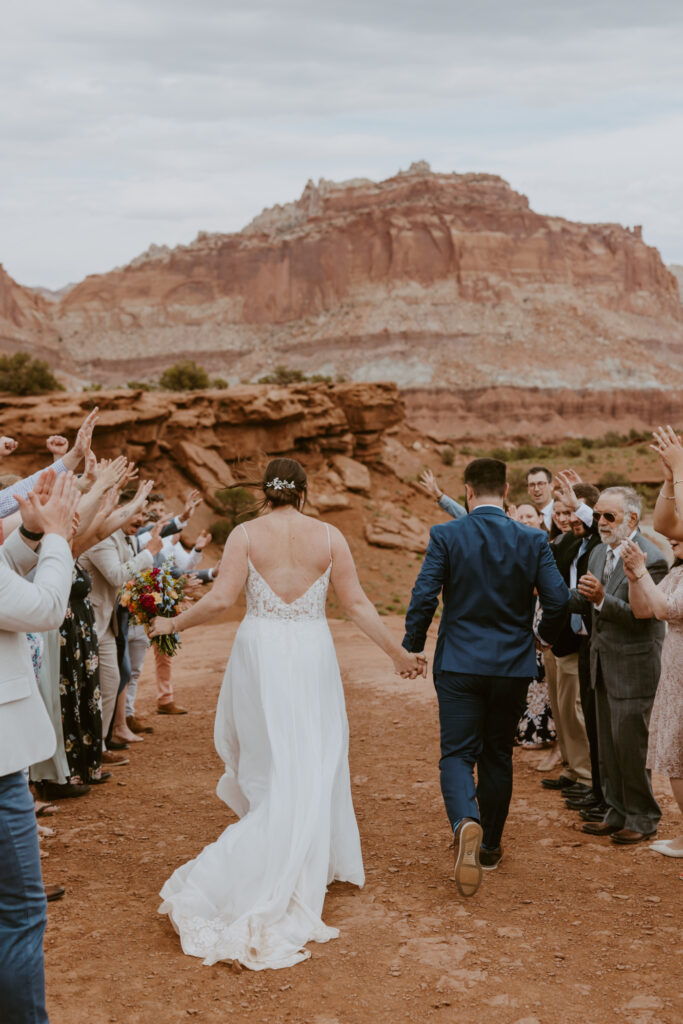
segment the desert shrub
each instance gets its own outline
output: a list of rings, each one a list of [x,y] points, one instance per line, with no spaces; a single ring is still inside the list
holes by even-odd
[[[601,440],[601,444],[606,447],[613,447],[620,446],[624,439],[617,431],[608,431]]]
[[[219,530],[225,530],[223,541],[218,541],[214,533],[214,525],[209,528],[215,540],[219,543],[223,543],[227,536],[239,523],[249,520],[256,515],[255,500],[251,492],[245,488],[237,486],[238,487],[224,488],[216,491],[216,497],[221,506],[222,519],[216,525]]]
[[[41,360],[31,358],[27,353],[16,353],[10,356],[6,355],[0,356],[0,390],[21,396],[42,394],[63,389],[54,376],[47,363]]]
[[[598,485],[601,490],[613,486],[630,486],[629,481],[624,474],[617,471],[607,470],[599,478]]]
[[[275,368],[273,372],[258,379],[257,383],[261,384],[278,385],[287,385],[302,382],[306,380],[305,375],[301,370],[287,368],[286,366],[280,365]]]
[[[211,382],[211,387],[219,389],[228,389],[229,385],[228,381],[220,377],[216,377]]]
[[[558,449],[558,454],[571,458],[579,458],[583,453],[583,447],[581,441],[578,439],[570,439],[563,442]]]
[[[127,387],[132,390],[138,390],[147,392],[156,390],[156,386],[154,383],[147,381],[139,381],[133,380],[127,382]]]
[[[445,466],[451,466],[454,464],[455,456],[455,452],[452,446],[446,445],[441,448],[439,453],[441,461]]]
[[[506,461],[510,459],[511,454],[510,450],[500,447],[492,449],[488,452],[486,457],[502,461]]]
[[[159,379],[159,386],[165,390],[180,391],[188,391],[204,389],[210,386],[209,376],[205,369],[190,359],[173,365],[165,370]]]
[[[99,383],[92,383],[87,385],[82,388],[82,392],[98,392],[102,390],[102,385]]]

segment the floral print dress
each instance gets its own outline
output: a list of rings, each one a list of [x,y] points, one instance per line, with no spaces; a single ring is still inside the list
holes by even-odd
[[[537,672],[536,677],[530,681],[527,696],[527,707],[518,724],[516,741],[519,745],[527,747],[536,747],[552,743],[557,736],[551,710],[548,686],[545,676],[545,669],[543,653],[536,651]],[[541,615],[540,606],[537,602],[534,618],[534,629],[538,625]]]
[[[99,774],[102,750],[102,716],[99,672],[98,643],[92,607],[88,597],[91,587],[90,575],[76,562],[74,566],[73,579],[68,608],[60,630],[60,697],[65,750],[72,779],[76,776],[86,783]]]

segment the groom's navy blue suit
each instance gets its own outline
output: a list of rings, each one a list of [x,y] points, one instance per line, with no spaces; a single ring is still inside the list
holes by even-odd
[[[498,849],[512,794],[512,750],[517,723],[523,712],[529,680],[536,676],[533,622],[537,590],[543,610],[541,637],[551,643],[562,628],[570,593],[558,570],[545,533],[511,520],[500,507],[482,504],[465,517],[433,527],[423,565],[412,592],[403,646],[414,653],[424,650],[427,632],[442,593],[443,606],[434,661],[434,677],[439,703],[441,734],[441,786],[448,816],[454,830],[464,817],[482,821],[484,849]],[[478,777],[476,792],[473,771],[476,762]]]

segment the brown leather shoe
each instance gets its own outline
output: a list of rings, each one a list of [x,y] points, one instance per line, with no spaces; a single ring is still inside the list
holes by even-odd
[[[57,885],[53,885],[51,886],[44,886],[45,894],[47,902],[58,900],[65,894],[65,887]]]
[[[183,708],[172,702],[157,706],[157,714],[164,715],[179,715],[188,714],[187,709]]]
[[[102,752],[101,759],[102,764],[105,764],[116,767],[125,765],[130,763],[130,759],[121,754],[106,750]]]
[[[456,828],[454,845],[455,851],[454,879],[461,895],[468,897],[475,894],[482,880],[482,869],[479,857],[483,831],[479,822],[469,818],[464,818]]]
[[[598,822],[586,822],[582,827],[582,832],[592,835],[606,837],[620,831],[620,827],[615,825],[610,825],[603,821]]]
[[[141,720],[134,716],[130,716],[126,718],[126,723],[129,729],[136,734],[153,733],[153,727],[146,724]]]
[[[623,845],[629,845],[638,843],[653,838],[656,834],[656,830],[649,833],[643,833],[624,828],[615,832],[611,837],[611,841],[616,844]]]

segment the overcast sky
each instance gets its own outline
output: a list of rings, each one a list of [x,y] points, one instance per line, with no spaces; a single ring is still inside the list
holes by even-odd
[[[237,231],[264,207],[298,198],[308,178],[387,177],[423,158],[437,171],[483,171],[500,174],[528,197],[534,210],[580,220],[643,224],[645,241],[659,248],[666,262],[683,262],[683,4],[678,0],[430,0],[118,0],[27,0],[4,8],[0,48],[0,262],[21,283],[55,287],[129,261],[152,243],[173,245],[190,241],[198,231]]]

